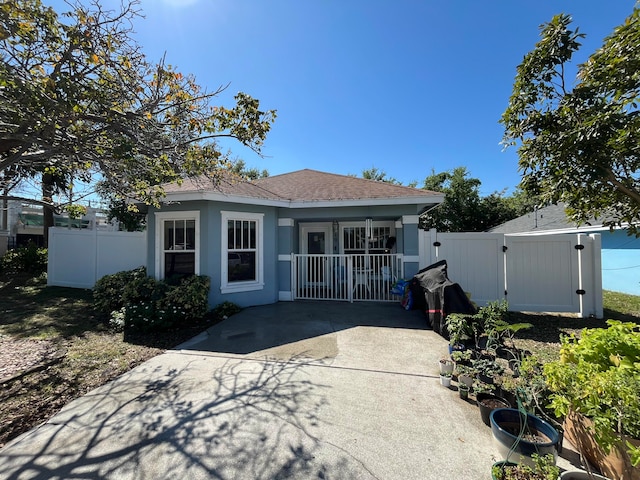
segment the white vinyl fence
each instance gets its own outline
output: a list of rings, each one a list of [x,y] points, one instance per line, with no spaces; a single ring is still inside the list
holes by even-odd
[[[80,288],[92,288],[97,280],[105,275],[136,268],[146,264],[147,252],[146,232],[122,232],[116,231],[68,229],[59,227],[49,229],[47,284],[54,286],[62,286]]]
[[[510,310],[521,311],[576,313],[581,317],[597,316],[603,317],[600,234],[562,234],[542,236],[512,235],[493,233],[440,233],[432,230],[421,233],[420,246],[420,268],[425,267],[440,260],[447,260],[449,279],[471,294],[472,300],[481,306],[490,301],[504,299],[508,301]]]

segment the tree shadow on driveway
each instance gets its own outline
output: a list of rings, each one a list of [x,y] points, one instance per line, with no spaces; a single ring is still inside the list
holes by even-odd
[[[355,478],[358,467],[343,451],[326,447],[319,449],[320,441],[315,433],[319,420],[319,413],[326,401],[323,391],[329,387],[312,383],[305,371],[305,361],[295,358],[278,362],[245,361],[168,353],[154,359],[68,405],[47,423],[17,439],[0,451],[0,470],[7,479],[94,478],[214,478],[218,479]]]

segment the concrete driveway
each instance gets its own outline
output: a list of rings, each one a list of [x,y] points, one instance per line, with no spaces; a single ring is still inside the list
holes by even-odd
[[[459,399],[457,393],[438,384],[437,361],[447,350],[447,342],[427,328],[420,312],[405,312],[396,304],[355,304],[320,302],[293,302],[246,309],[186,343],[151,360],[66,406],[56,417],[0,449],[0,477],[11,479],[34,478],[201,479],[490,479],[490,468],[498,455],[489,428],[482,424],[477,406]]]

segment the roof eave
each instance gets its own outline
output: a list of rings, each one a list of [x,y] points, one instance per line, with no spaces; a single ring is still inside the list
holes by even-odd
[[[297,209],[308,208],[326,208],[372,206],[409,205],[416,205],[419,210],[427,206],[441,203],[445,198],[441,195],[400,197],[386,198],[356,199],[352,199],[296,201],[269,199],[254,197],[248,197],[236,195],[227,195],[217,192],[195,191],[191,192],[171,192],[166,194],[165,202],[179,202],[203,200],[242,204],[246,204],[268,206]]]

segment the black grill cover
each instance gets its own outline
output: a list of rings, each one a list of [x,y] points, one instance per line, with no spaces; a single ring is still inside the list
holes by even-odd
[[[434,330],[447,339],[448,335],[444,322],[445,316],[451,313],[476,314],[476,309],[459,284],[452,282],[447,275],[447,265],[446,260],[442,260],[419,271],[413,278],[410,285],[414,307],[424,309]]]

